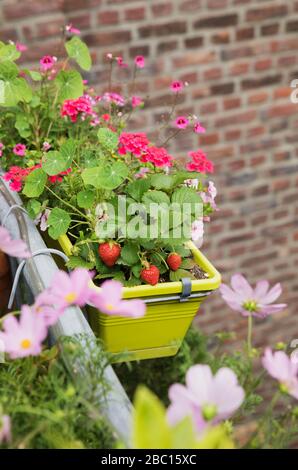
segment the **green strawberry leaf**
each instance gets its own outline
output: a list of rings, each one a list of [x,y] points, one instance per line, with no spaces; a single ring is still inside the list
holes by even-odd
[[[80,268],[89,269],[93,269],[95,265],[95,263],[87,261],[79,256],[70,256],[69,260],[66,264],[66,266],[70,269],[74,269],[80,267]]]

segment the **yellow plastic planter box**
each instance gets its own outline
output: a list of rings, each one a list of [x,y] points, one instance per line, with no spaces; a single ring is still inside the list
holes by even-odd
[[[115,361],[147,359],[175,355],[178,351],[183,340],[201,303],[210,293],[218,288],[221,282],[220,274],[191,241],[189,245],[196,262],[210,277],[200,280],[192,280],[188,285],[184,282],[176,282],[160,283],[155,286],[143,285],[123,288],[123,299],[140,298],[146,302],[147,306],[146,314],[143,318],[135,319],[105,315],[90,305],[88,309],[88,313],[90,324],[96,335],[102,339],[107,350],[120,356]],[[61,248],[68,257],[72,254],[72,244],[67,236],[61,236],[58,241]],[[180,294],[186,294],[187,287],[191,289],[191,294],[182,299]]]

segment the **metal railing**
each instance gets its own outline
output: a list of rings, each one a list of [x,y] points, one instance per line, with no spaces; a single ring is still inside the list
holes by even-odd
[[[0,178],[0,222],[5,224],[14,238],[22,238],[27,244],[32,253],[39,252],[37,256],[28,259],[24,266],[23,272],[26,282],[34,296],[49,286],[54,273],[59,269],[50,253],[44,253],[47,247],[33,222],[26,213],[15,206],[22,206],[21,200],[17,194],[10,191],[4,181]],[[107,420],[121,441],[129,447],[130,442],[132,415],[132,406],[123,388],[112,367],[110,365],[105,368],[103,378],[109,387],[104,392],[98,383],[98,389],[92,391],[95,397],[95,403],[101,413]],[[50,332],[51,338],[56,341],[63,336],[78,337],[82,347],[86,349],[86,344],[83,338],[88,338],[89,348],[99,348],[95,337],[82,311],[77,307],[72,307],[67,309],[55,325],[51,327]],[[65,348],[62,352],[62,358],[75,383],[79,386],[80,382],[85,379],[85,372],[84,361],[89,360],[84,354],[74,369],[71,357]],[[17,260],[19,264],[23,260]]]

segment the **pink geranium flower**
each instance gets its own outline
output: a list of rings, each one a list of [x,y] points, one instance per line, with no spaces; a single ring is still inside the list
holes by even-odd
[[[5,351],[9,354],[11,358],[18,358],[40,354],[42,347],[42,341],[47,337],[47,328],[42,318],[36,316],[29,306],[23,305],[21,311],[20,320],[18,321],[15,317],[11,315],[4,319],[3,326],[4,331],[0,333],[0,340],[4,342]]]
[[[182,90],[184,86],[182,82],[180,81],[174,81],[173,83],[172,81],[171,87],[170,87],[173,92],[177,93],[181,91],[182,91]]]
[[[206,154],[200,149],[197,151],[193,152],[189,152],[189,156],[190,156],[192,160],[191,162],[187,163],[186,167],[188,171],[193,171],[203,173],[213,173],[214,169],[214,165],[213,165],[212,161],[208,160]]]
[[[4,252],[10,256],[22,258],[27,258],[31,256],[30,252],[29,252],[26,244],[21,240],[13,240],[8,230],[4,227],[0,226],[0,251]]]
[[[189,122],[189,120],[184,116],[178,116],[175,121],[175,126],[180,129],[184,129],[188,126]]]
[[[141,157],[140,161],[146,163],[151,162],[154,166],[159,167],[171,167],[173,164],[173,157],[169,154],[165,148],[161,147],[150,146],[144,152]]]
[[[70,33],[76,35],[80,35],[81,33],[80,29],[75,28],[71,23],[65,26],[65,30]]]
[[[27,147],[23,144],[19,143],[15,145],[13,149],[13,153],[18,156],[25,156],[26,148]]]
[[[26,45],[18,41],[16,43],[16,49],[20,52],[24,52],[29,48]]]
[[[139,55],[135,57],[134,62],[136,66],[136,67],[140,68],[144,68],[145,64],[145,60],[144,56],[140,55]]]
[[[208,424],[216,424],[221,421],[229,418],[241,405],[245,396],[244,391],[238,383],[236,374],[230,369],[225,367],[218,370],[214,377],[210,368],[208,365],[197,365],[190,367],[186,374],[186,386],[179,384],[172,385],[169,390],[169,396],[171,403],[166,414],[171,425],[174,425],[187,416],[192,417],[196,430],[201,433]]]
[[[69,274],[63,271],[58,271],[55,275],[49,289],[44,293],[43,300],[47,305],[54,305],[57,309],[63,310],[72,305],[83,306],[87,303],[90,296],[90,281],[92,277],[88,270],[80,268],[78,268]]]
[[[119,154],[124,155],[130,153],[137,157],[141,156],[143,153],[147,151],[149,143],[148,139],[145,133],[130,133],[122,132],[119,138]]]
[[[110,315],[137,318],[143,317],[145,315],[146,307],[144,302],[138,299],[134,300],[122,300],[122,285],[119,281],[109,280],[103,283],[100,291],[94,289],[92,294],[91,292],[90,302],[103,313]]]
[[[11,420],[9,416],[7,415],[4,415],[0,416],[0,443],[9,443],[11,440]]]
[[[194,132],[197,133],[205,133],[206,131],[206,129],[198,122],[196,122],[194,126]]]
[[[43,72],[45,72],[49,70],[54,66],[57,61],[57,57],[48,55],[46,55],[42,57],[39,62],[40,62],[40,67]]]
[[[131,101],[133,109],[134,108],[138,107],[139,106],[143,105],[143,101],[140,97],[136,96],[132,96]]]
[[[298,399],[298,363],[290,357],[283,351],[279,351],[273,352],[270,348],[266,348],[262,363],[267,372],[280,383],[281,389],[283,392],[287,393],[297,399]]]
[[[234,310],[240,312],[243,316],[247,316],[251,315],[260,318],[264,318],[271,314],[276,313],[286,308],[287,304],[273,304],[274,301],[281,295],[282,291],[281,285],[278,283],[274,285],[270,290],[268,280],[262,280],[257,282],[255,289],[253,289],[242,274],[236,273],[231,278],[231,287],[223,283],[220,288],[220,292],[223,298],[230,307]]]
[[[127,68],[128,66],[128,64],[124,62],[123,58],[121,56],[117,56],[119,57],[116,57],[117,63],[119,67],[123,68]]]

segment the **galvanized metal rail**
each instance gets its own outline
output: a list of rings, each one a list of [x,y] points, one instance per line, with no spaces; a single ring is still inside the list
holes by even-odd
[[[107,366],[104,371],[104,379],[108,386],[108,390],[103,390],[100,385],[92,392],[96,404],[122,442],[129,446],[130,442],[132,415],[132,406],[120,382],[111,366]],[[45,244],[33,222],[25,213],[17,208],[9,209],[16,205],[22,205],[19,196],[11,191],[2,179],[0,179],[0,222],[4,221],[6,226],[14,238],[21,238],[26,242],[32,253],[46,248]],[[70,336],[79,335],[81,344],[88,355],[88,350],[98,348],[94,335],[82,311],[75,306],[67,309],[50,331],[51,337],[55,341],[62,336]],[[34,297],[50,284],[52,278],[58,267],[50,254],[41,254],[33,258],[28,259],[24,268],[24,275],[27,283]],[[86,380],[84,362],[89,358],[85,355],[81,356],[79,363],[72,364],[72,358],[67,352],[67,347],[62,353],[64,363],[79,388],[82,381]],[[83,338],[88,338],[88,348],[86,348],[86,342]]]

